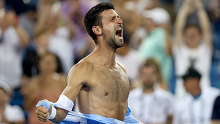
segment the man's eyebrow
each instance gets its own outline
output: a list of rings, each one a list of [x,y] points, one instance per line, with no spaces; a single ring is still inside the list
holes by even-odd
[[[116,15],[109,17],[109,19],[113,19],[117,17],[120,18],[120,16],[119,15],[115,16]]]
[[[117,17],[116,16],[113,16],[109,17],[109,19],[113,19]]]

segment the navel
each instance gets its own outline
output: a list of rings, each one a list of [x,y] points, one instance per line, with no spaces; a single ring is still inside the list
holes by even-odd
[[[105,96],[108,96],[108,92],[107,93],[106,91]]]

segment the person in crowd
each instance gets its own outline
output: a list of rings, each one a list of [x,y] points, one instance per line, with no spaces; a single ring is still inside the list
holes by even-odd
[[[1,18],[0,16],[0,80],[9,83],[14,92],[12,97],[10,103],[14,105],[18,105],[22,107],[22,98],[20,90],[21,85],[22,69],[22,51],[27,47],[29,43],[29,39],[28,35],[21,25],[19,25],[17,17],[15,12],[11,9],[5,9],[5,12]]]
[[[43,13],[39,13],[40,15],[36,25],[35,31],[40,30],[43,28],[48,28],[46,29],[50,30],[51,34],[49,41],[48,48],[49,51],[57,54],[61,60],[62,64],[65,73],[66,75],[71,68],[73,64],[74,57],[73,52],[73,47],[72,43],[75,32],[75,27],[72,22],[70,18],[63,18],[61,12],[61,2],[57,1],[55,2],[54,2],[50,5],[46,6],[42,8],[45,11],[39,11]],[[44,12],[47,11],[49,12]]]
[[[23,28],[19,25],[17,21],[15,12],[12,10],[5,10],[6,12],[2,18],[0,18],[0,65],[0,79],[6,82],[8,82],[12,89],[18,89],[20,86],[20,80],[22,73],[21,61],[22,59],[22,51],[29,43],[29,38],[27,34]]]
[[[66,80],[64,75],[62,74],[56,73],[58,63],[57,62],[56,55],[52,53],[48,52],[45,52],[40,58],[39,65],[39,69],[40,71],[38,75],[32,78],[31,79],[30,84],[28,85],[24,94],[25,94],[25,109],[29,112],[28,123],[33,124],[39,124],[44,122],[40,122],[37,118],[37,115],[35,114],[36,110],[36,107],[35,107],[38,101],[42,99],[47,99],[54,102],[58,100],[59,96],[62,92],[66,85]]]
[[[45,54],[48,50],[49,41],[51,33],[48,29],[44,28],[45,29],[38,30],[38,32],[35,32],[34,38],[34,42],[31,43],[24,52],[23,56],[22,65],[23,73],[21,81],[21,91],[22,95],[24,93],[29,82],[31,78],[39,74],[39,65],[38,67],[39,61],[41,56]],[[58,65],[56,72],[59,73],[64,73],[63,70],[63,66],[62,66],[60,58],[57,56],[56,55],[57,61],[57,67]]]
[[[194,64],[195,68],[202,74],[201,83],[200,83],[202,88],[210,86],[209,73],[211,62],[212,49],[211,42],[212,41],[211,34],[210,23],[207,15],[202,4],[201,0],[195,0],[193,1],[189,0],[185,0],[177,16],[175,26],[175,42],[173,45],[173,55],[175,64],[176,72],[177,77],[181,76],[185,73],[187,68],[192,64]],[[178,97],[185,94],[186,92],[183,86],[183,82],[181,78],[177,78],[175,92],[176,96]],[[195,11],[195,8],[199,19],[198,23],[186,23],[187,18],[189,14]],[[197,24],[200,23],[201,27]]]
[[[181,78],[183,79],[184,83],[184,87],[188,93],[183,96],[178,98],[175,103],[174,117],[174,121],[173,124],[187,124],[191,123],[196,124],[207,124],[211,123],[211,118],[213,106],[215,98],[219,95],[220,91],[219,89],[214,88],[210,87],[204,88],[202,89],[200,85],[201,85],[201,80],[202,76],[199,71],[198,71],[191,65],[187,70],[183,76]]]
[[[22,110],[19,106],[15,105],[13,105],[13,106],[9,104],[10,98],[13,93],[12,89],[11,88],[8,84],[9,83],[3,82],[5,81],[0,81],[0,123],[3,124],[24,124],[25,120],[24,112]]]
[[[169,80],[172,67],[172,63],[171,58],[167,53],[166,34],[164,29],[159,26],[161,24],[161,20],[163,13],[162,15],[161,11],[164,11],[159,8],[155,8],[151,10],[147,10],[142,13],[145,18],[145,23],[146,29],[147,29],[149,34],[148,35],[144,40],[139,47],[139,51],[142,57],[145,59],[153,57],[157,59],[160,64],[162,69],[162,73],[164,77],[166,82],[168,83]]]
[[[128,101],[128,105],[130,108],[133,115],[138,119],[144,123],[149,124],[158,124],[156,123],[170,124],[172,123],[173,113],[174,108],[173,107],[173,97],[171,93],[161,88],[163,84],[163,79],[160,70],[160,68],[159,63],[155,60],[157,59],[150,58],[145,61],[140,70],[140,74],[141,86],[131,91],[129,95]]]

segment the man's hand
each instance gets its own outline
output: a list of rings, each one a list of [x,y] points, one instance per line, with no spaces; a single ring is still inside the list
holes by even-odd
[[[49,118],[49,114],[47,109],[45,107],[41,106],[37,108],[36,112],[38,119],[39,120],[43,122],[47,122],[48,118]]]
[[[50,112],[51,114],[52,106],[49,101],[45,100],[38,102],[37,106],[36,104],[37,109],[36,112],[38,119],[39,120],[43,122],[47,122],[47,121],[49,118]]]

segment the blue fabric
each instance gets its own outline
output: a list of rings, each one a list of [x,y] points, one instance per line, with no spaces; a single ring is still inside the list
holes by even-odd
[[[36,107],[43,106],[49,110],[50,106],[51,103],[47,100],[41,100],[43,101],[39,101],[37,105],[36,106]]]
[[[91,114],[82,114],[74,112],[72,112],[72,111],[68,113],[67,117],[61,122],[57,123],[58,124],[126,124],[124,123],[129,124],[138,124],[142,123],[140,122],[131,115],[130,112],[131,112],[129,108],[128,107],[128,112],[126,113],[124,122],[113,118],[107,118],[99,115]]]

